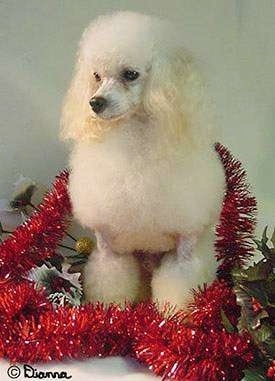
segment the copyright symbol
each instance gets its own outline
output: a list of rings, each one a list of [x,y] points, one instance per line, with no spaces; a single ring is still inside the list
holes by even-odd
[[[12,379],[16,379],[20,377],[21,372],[20,368],[17,366],[13,366],[15,365],[11,366],[10,366],[7,371],[8,376]]]

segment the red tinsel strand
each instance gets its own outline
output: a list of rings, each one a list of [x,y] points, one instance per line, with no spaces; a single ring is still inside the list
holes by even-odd
[[[206,381],[225,380],[241,380],[243,374],[243,370],[253,358],[253,351],[251,343],[249,339],[246,335],[240,335],[236,333],[221,332],[212,330],[211,334],[205,333],[199,328],[190,328],[183,325],[182,323],[171,320],[165,321],[161,320],[158,325],[154,320],[150,325],[143,327],[135,346],[136,357],[145,364],[158,375],[162,376],[163,380],[169,379],[184,380],[202,380]],[[201,365],[207,363],[210,365],[207,369]]]
[[[30,363],[43,361],[60,360],[67,358],[88,358],[97,356],[102,357],[118,355],[128,355],[131,351],[132,338],[129,335],[128,330],[131,323],[132,308],[130,307],[124,310],[116,306],[111,306],[104,308],[102,304],[97,304],[93,305],[89,304],[78,308],[74,307],[62,307],[55,310],[53,309],[40,314],[37,319],[34,314],[33,316],[21,317],[15,321],[10,329],[10,341],[4,345],[4,356],[13,361],[26,362]]]
[[[168,318],[161,314],[153,303],[142,303],[135,307],[127,306],[124,310],[116,306],[105,308],[101,304],[87,305],[77,308],[61,307],[55,310],[52,305],[38,304],[41,298],[37,296],[38,302],[31,308],[26,308],[34,297],[32,287],[25,291],[16,290],[22,295],[20,303],[22,310],[15,305],[13,310],[14,299],[5,299],[1,313],[4,324],[0,337],[0,348],[2,348],[2,355],[12,361],[31,362],[62,360],[66,358],[81,358],[98,356],[102,357],[112,355],[135,355],[137,359],[144,362],[156,373],[163,377],[181,380],[188,376],[190,380],[195,380],[207,371],[202,366],[206,360],[210,364],[207,368],[210,376],[202,380],[222,380],[221,375],[225,374],[225,380],[233,379],[239,380],[243,370],[252,357],[252,352],[249,342],[245,336],[228,333],[220,329],[220,321],[215,314],[208,318],[213,319],[210,332],[205,333],[201,327],[194,327],[185,326],[181,319],[174,316]],[[204,304],[206,308],[202,308],[201,314],[205,313],[204,322],[208,316],[207,299],[210,303],[211,292],[205,296]],[[5,287],[3,294],[8,293],[9,289]],[[221,299],[225,295],[221,287]]]
[[[13,284],[6,284],[0,291],[0,324],[1,328],[0,333],[0,347],[1,357],[6,357],[5,353],[10,346],[20,346],[21,336],[25,334],[22,330],[19,336],[16,327],[22,319],[32,319],[37,322],[41,314],[53,309],[53,305],[48,300],[43,290],[37,290],[35,284],[27,280],[23,280]]]
[[[26,280],[13,284],[8,284],[0,290],[0,318],[5,322],[9,322],[13,325],[15,319],[21,316],[38,315],[42,312],[47,310],[52,309],[52,305],[47,298],[43,290],[37,290],[36,286],[33,282]]]
[[[253,357],[253,348],[248,336],[235,333],[229,333],[224,329],[221,313],[222,309],[232,325],[236,325],[239,312],[235,296],[226,283],[217,281],[197,292],[189,313],[184,311],[168,318],[159,313],[153,304],[142,311],[135,311],[138,316],[140,331],[135,333],[135,351],[136,357],[164,379],[189,380],[240,380],[242,376],[242,371]]]
[[[14,231],[0,246],[0,285],[19,277],[23,275],[36,265],[40,261],[54,255],[57,244],[65,235],[65,229],[68,223],[67,217],[71,210],[70,201],[67,190],[68,177],[69,175],[67,171],[63,171],[56,179],[51,190],[45,196],[42,202],[39,206],[39,210],[34,212],[31,217]]]
[[[217,236],[215,244],[217,260],[221,262],[218,271],[219,277],[230,280],[230,272],[234,266],[243,265],[246,260],[253,254],[254,249],[252,243],[253,234],[256,222],[256,199],[250,195],[249,188],[245,181],[246,179],[246,174],[240,162],[233,157],[229,150],[219,143],[216,143],[215,148],[219,155],[224,167],[227,187],[226,193],[224,199],[219,223],[216,228],[216,234]]]
[[[224,330],[224,324],[222,319],[221,310],[223,312],[233,326],[236,328],[240,314],[240,308],[236,302],[236,296],[232,289],[223,281],[215,280],[210,286],[206,287],[200,288],[194,292],[193,302],[189,305],[190,313],[188,316],[188,321],[192,322],[193,326],[200,327],[204,332],[208,332],[220,330]]]

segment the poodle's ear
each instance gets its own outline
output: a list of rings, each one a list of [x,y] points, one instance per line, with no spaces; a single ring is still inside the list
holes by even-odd
[[[80,57],[78,57],[74,75],[69,88],[65,97],[63,104],[61,116],[61,129],[60,136],[62,140],[71,139],[77,139],[83,135],[84,131],[87,127],[89,111],[89,72],[86,66],[82,61]]]
[[[191,122],[190,118],[198,102],[202,87],[202,83],[198,73],[195,69],[190,55],[181,48],[175,48],[167,51],[161,55],[156,55],[153,59],[148,87],[144,99],[144,108],[146,113],[158,121],[159,128],[163,128],[164,134],[179,141],[182,136],[187,134]]]

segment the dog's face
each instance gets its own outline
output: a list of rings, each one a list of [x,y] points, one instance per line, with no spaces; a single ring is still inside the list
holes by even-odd
[[[141,104],[149,72],[149,68],[142,65],[130,64],[121,63],[120,59],[114,60],[114,57],[111,63],[107,64],[99,60],[97,63],[92,65],[93,69],[91,73],[91,90],[90,97],[88,100],[90,108],[91,118],[113,121],[130,116],[136,112],[140,112]]]
[[[77,140],[102,138],[109,131],[122,125],[131,125],[131,119],[138,119],[145,127],[156,126],[158,135],[163,137],[164,141],[168,142],[172,139],[178,139],[186,133],[188,127],[192,128],[191,115],[196,115],[202,92],[198,78],[189,57],[178,42],[178,30],[168,23],[150,16],[126,12],[122,12],[109,16],[102,16],[90,25],[84,33],[80,42],[75,74],[65,99],[61,121],[63,138],[72,138]]]

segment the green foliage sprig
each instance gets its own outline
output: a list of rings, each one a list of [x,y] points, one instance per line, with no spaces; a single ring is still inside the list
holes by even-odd
[[[275,356],[275,329],[274,329],[275,315],[275,230],[269,239],[267,235],[267,226],[263,232],[261,240],[254,240],[258,251],[262,253],[262,259],[258,262],[246,268],[235,268],[232,272],[232,276],[234,284],[234,288],[237,298],[237,302],[241,307],[241,314],[237,328],[239,332],[248,331],[252,338],[256,349],[256,356],[251,368],[246,371],[245,381],[253,380],[254,381],[266,379],[267,370]]]

